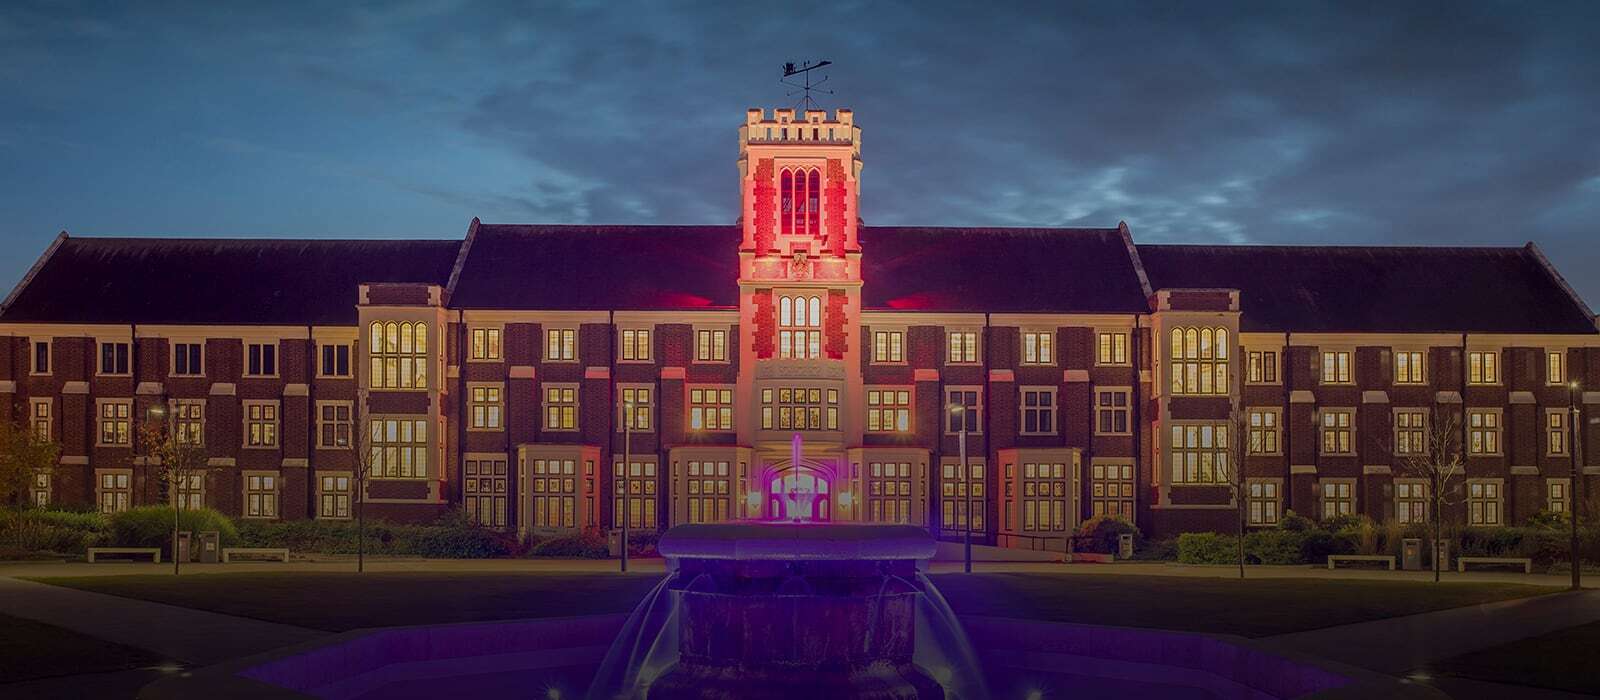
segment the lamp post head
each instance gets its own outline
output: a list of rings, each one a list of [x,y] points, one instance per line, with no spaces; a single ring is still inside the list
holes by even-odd
[[[964,413],[966,407],[962,404],[951,404],[949,407],[949,411],[953,414],[960,415]]]
[[[164,417],[167,411],[164,405],[158,404],[154,404],[148,408],[147,415],[152,418],[157,419]]]

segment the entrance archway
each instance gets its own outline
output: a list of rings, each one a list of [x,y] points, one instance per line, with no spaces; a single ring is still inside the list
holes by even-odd
[[[786,520],[829,521],[832,514],[832,496],[829,481],[821,471],[803,465],[798,467],[791,467],[775,475],[768,484],[768,512],[773,519]]]

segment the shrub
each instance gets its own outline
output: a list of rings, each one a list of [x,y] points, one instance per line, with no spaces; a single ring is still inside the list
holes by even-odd
[[[1357,549],[1358,543],[1354,533],[1337,533],[1318,529],[1305,532],[1301,547],[1301,563],[1324,564],[1330,554],[1353,554]]]
[[[1321,523],[1321,529],[1332,533],[1357,532],[1361,529],[1364,523],[1369,523],[1370,520],[1360,515],[1350,514],[1332,516],[1324,518]]]
[[[373,555],[416,556],[435,558],[483,558],[507,556],[517,551],[519,545],[513,536],[476,526],[461,518],[448,516],[428,525],[399,524],[381,520],[367,520],[365,527],[365,552]],[[251,546],[288,548],[292,551],[332,554],[353,554],[357,552],[358,526],[354,521],[301,520],[276,522],[245,522],[240,529],[241,539]]]
[[[1307,534],[1300,531],[1274,530],[1257,530],[1247,534],[1245,538],[1246,559],[1251,563],[1271,565],[1286,565],[1303,563],[1303,547]]]
[[[1134,559],[1142,561],[1175,561],[1178,557],[1178,546],[1175,537],[1157,540],[1146,540],[1141,544],[1136,544]]]
[[[1543,510],[1529,517],[1527,521],[1527,527],[1539,529],[1565,529],[1570,527],[1570,515],[1564,511],[1553,511]]]
[[[1178,561],[1187,564],[1235,564],[1238,559],[1238,541],[1236,537],[1210,532],[1183,533],[1177,538]]]
[[[657,549],[660,533],[652,529],[648,530],[630,531],[628,539],[630,546],[630,555],[647,556],[653,556],[657,553]]]
[[[129,547],[159,547],[169,554],[173,527],[173,508],[169,506],[142,506],[109,515],[109,540],[114,546]],[[231,520],[215,510],[203,508],[182,510],[179,515],[179,531],[194,533],[209,531],[218,531],[222,546],[234,546],[241,541],[237,530]]]
[[[1135,539],[1135,550],[1140,545],[1141,533],[1135,526],[1120,517],[1108,515],[1099,515],[1084,521],[1078,529],[1077,545],[1086,547],[1089,552],[1100,553],[1117,553],[1121,534],[1133,534]]]
[[[53,554],[81,554],[90,546],[95,546],[101,536],[100,532],[63,527],[40,515],[41,511],[24,511],[19,513],[0,511],[0,551],[4,552],[0,557],[7,559],[31,558]]]
[[[1302,532],[1311,530],[1316,527],[1314,522],[1308,518],[1297,514],[1292,510],[1286,510],[1278,524],[1278,528],[1287,531],[1298,531]]]
[[[551,538],[534,545],[531,550],[531,555],[539,557],[552,557],[602,559],[609,555],[606,537],[599,529],[590,528],[580,534]]]

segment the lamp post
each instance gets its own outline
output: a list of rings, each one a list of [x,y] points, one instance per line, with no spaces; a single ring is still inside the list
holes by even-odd
[[[149,437],[153,440],[167,441],[164,445],[147,445],[148,458],[155,457],[164,457],[161,453],[171,454],[170,442],[176,438],[172,433],[168,412],[164,403],[156,403],[147,408],[147,423],[160,425],[165,431],[158,437],[154,433]],[[168,489],[168,495],[174,511],[171,545],[171,554],[175,576],[180,574],[179,540],[181,499],[178,493],[179,485],[172,476],[172,465],[163,464],[161,468],[165,474],[165,479]]]
[[[621,522],[622,520],[620,572],[624,573],[628,572],[629,550],[629,519],[628,476],[631,465],[631,428],[633,421],[634,405],[632,401],[624,401],[624,458],[621,470],[619,483],[622,505]]]
[[[1579,439],[1580,411],[1577,400],[1579,384],[1576,380],[1569,383],[1569,435],[1570,477],[1568,499],[1568,509],[1570,530],[1571,590],[1581,590],[1581,557],[1578,526],[1579,508],[1579,488],[1581,476],[1579,465]]]
[[[972,556],[971,541],[973,516],[969,481],[969,468],[967,462],[966,440],[967,436],[966,407],[962,404],[951,404],[949,411],[959,422],[958,443],[960,460],[959,487],[963,503],[962,507],[965,512],[963,521],[964,573],[972,573]]]

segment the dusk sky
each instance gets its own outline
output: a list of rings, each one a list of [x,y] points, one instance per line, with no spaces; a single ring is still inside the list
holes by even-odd
[[[868,225],[1112,226],[1125,219],[1140,242],[1519,245],[1533,239],[1591,304],[1600,301],[1600,3],[1039,3],[804,3],[799,14],[782,14],[766,3],[536,3],[505,5],[438,0],[397,3],[196,3],[185,11],[176,3],[44,3],[10,0],[0,10],[0,283],[8,291],[56,234],[109,235],[460,238],[473,215],[490,222],[731,224],[737,215],[736,132],[747,107],[792,105],[777,77],[783,61],[833,60],[824,107],[852,107],[864,132],[862,214]]]

